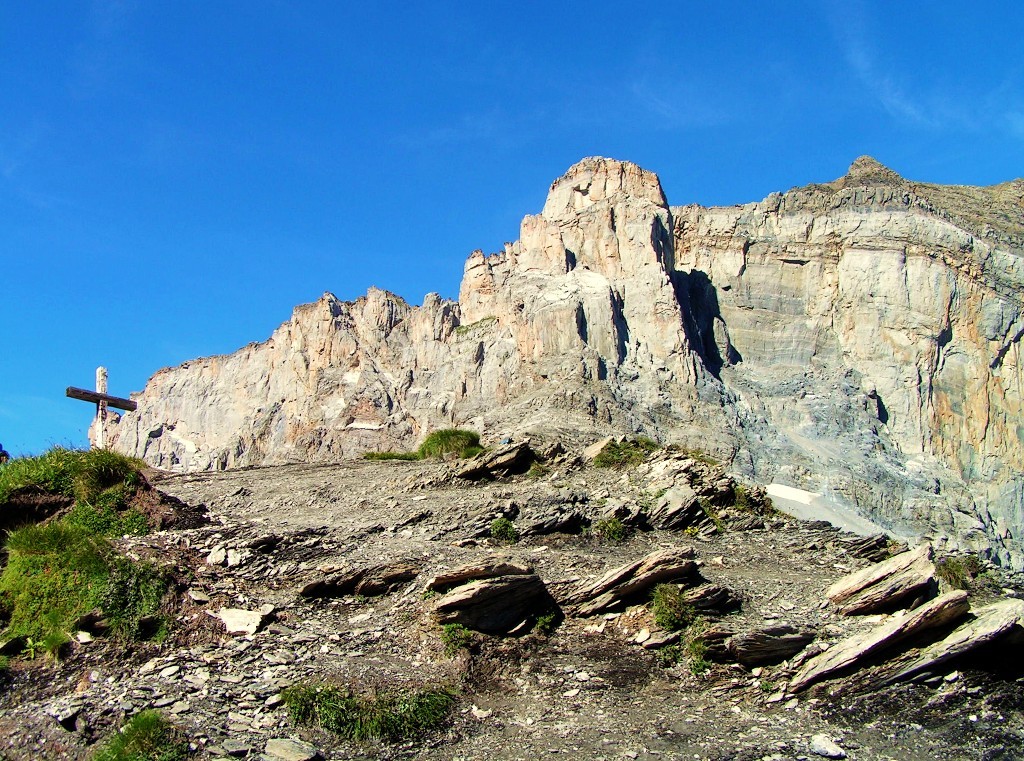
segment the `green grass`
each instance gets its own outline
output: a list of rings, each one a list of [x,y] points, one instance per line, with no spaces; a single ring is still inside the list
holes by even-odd
[[[982,563],[976,555],[967,555],[963,556],[948,556],[935,562],[936,575],[953,589],[968,589],[972,582],[982,571]]]
[[[474,640],[474,636],[473,632],[461,624],[455,623],[446,624],[442,627],[441,640],[444,646],[445,655],[452,657],[462,650],[467,650]]]
[[[639,465],[652,452],[658,449],[659,445],[649,438],[639,437],[639,438],[618,443],[613,441],[608,443],[594,459],[593,463],[595,467],[604,468],[624,468]]]
[[[443,429],[432,433],[427,437],[418,449],[418,453],[421,459],[445,456],[447,454],[454,454],[463,458],[473,457],[482,451],[479,441],[479,434],[473,431],[458,429]]]
[[[156,710],[147,710],[133,716],[120,731],[112,735],[91,757],[90,761],[183,761],[191,756],[188,742],[182,731],[173,725]]]
[[[7,540],[8,562],[0,577],[0,606],[8,620],[7,636],[27,636],[44,648],[69,631],[76,618],[99,607],[110,624],[114,634],[125,639],[136,639],[141,635],[140,620],[156,613],[168,584],[166,577],[149,564],[133,561],[117,555],[108,541],[84,527],[63,519],[46,524],[27,526],[11,532]]]
[[[535,630],[544,635],[550,635],[555,631],[564,618],[558,610],[552,610],[537,617],[535,624]]]
[[[704,513],[712,522],[720,533],[724,533],[726,530],[726,526],[718,514],[715,508],[709,500],[705,498],[700,498],[698,502]]]
[[[763,516],[770,516],[778,513],[774,507],[771,498],[766,495],[763,496],[763,503],[759,504],[752,499],[749,490],[741,484],[737,483],[734,487],[733,507],[739,510],[750,513]]]
[[[615,517],[601,519],[595,522],[592,529],[594,536],[604,543],[615,544],[619,544],[626,540],[627,534],[627,527],[623,524],[621,520]]]
[[[447,689],[426,689],[379,696],[372,698],[357,696],[347,689],[329,685],[310,686],[299,685],[288,688],[282,692],[282,697],[289,710],[292,719],[296,724],[315,727],[332,732],[346,739],[355,741],[380,740],[395,742],[418,737],[445,724],[448,720],[456,701],[455,695]]]
[[[148,533],[149,527],[146,516],[135,509],[124,509],[123,487],[117,486],[103,492],[97,501],[100,506],[84,503],[77,503],[64,519],[70,524],[80,526],[95,534],[106,536],[141,535]],[[108,501],[103,498],[110,492],[120,495],[116,501]]]
[[[142,461],[106,449],[78,450],[55,447],[41,455],[14,459],[0,467],[0,506],[6,503],[14,491],[34,485],[47,492],[83,502],[92,502],[106,489],[121,484],[131,487],[137,486],[141,480],[140,471],[145,465]]]
[[[681,447],[677,449],[684,455],[689,458],[706,465],[714,466],[719,464],[719,460],[709,455],[701,450]]]
[[[688,627],[696,618],[696,612],[693,607],[684,602],[682,592],[675,584],[659,584],[654,587],[651,598],[651,609],[656,625],[668,631],[676,631]]]
[[[473,431],[458,429],[443,429],[430,434],[415,452],[397,452],[393,451],[377,452],[364,452],[362,458],[368,460],[394,460],[415,461],[433,458],[442,458],[449,454],[453,454],[463,459],[471,458],[486,450],[479,444],[479,434]]]
[[[500,517],[493,521],[489,529],[491,538],[506,543],[513,544],[519,541],[520,536],[512,521],[504,517]]]
[[[551,473],[551,468],[539,462],[534,462],[530,468],[526,475],[528,478],[535,479],[541,478]]]
[[[712,667],[706,656],[708,651],[707,642],[700,636],[706,626],[702,620],[695,620],[690,624],[687,636],[685,648],[691,673],[698,676],[706,672]]]

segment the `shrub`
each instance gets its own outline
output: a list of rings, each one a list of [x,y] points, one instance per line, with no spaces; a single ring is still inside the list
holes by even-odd
[[[653,616],[656,624],[665,630],[672,631],[683,629],[690,625],[696,618],[696,612],[692,606],[684,602],[682,593],[676,585],[670,584],[659,584],[654,587],[651,606]]]
[[[499,541],[507,543],[515,543],[519,541],[520,536],[512,521],[504,517],[500,517],[493,521],[489,529],[491,537]]]
[[[120,732],[114,734],[92,757],[92,761],[183,761],[191,755],[188,742],[182,731],[174,726],[156,710],[148,710],[137,714],[129,720]]]
[[[328,685],[312,686],[298,685],[283,690],[282,696],[292,718],[297,724],[317,727],[337,734],[346,739],[360,741],[377,739],[393,742],[416,737],[441,726],[447,721],[455,702],[455,695],[447,689],[425,689],[369,698],[356,696],[350,690]]]
[[[613,517],[598,520],[593,527],[593,534],[600,540],[607,543],[617,544],[621,543],[625,540],[627,533],[627,529],[620,519]]]
[[[618,443],[613,441],[608,443],[594,459],[593,463],[595,467],[608,468],[623,468],[638,465],[652,452],[658,449],[658,444],[649,438],[639,437],[639,438]]]
[[[444,651],[446,655],[450,657],[456,654],[461,650],[468,649],[472,643],[474,638],[473,632],[461,624],[455,623],[446,624],[442,627],[441,640],[444,646]]]
[[[465,459],[474,456],[482,451],[479,441],[479,434],[473,431],[457,429],[443,429],[430,434],[419,447],[418,452],[420,458],[442,457],[448,454],[454,454]]]
[[[663,668],[669,668],[681,662],[683,658],[683,649],[678,645],[674,644],[661,648],[655,653],[659,664]]]
[[[699,675],[704,673],[710,669],[711,665],[706,657],[707,651],[707,646],[704,640],[696,636],[692,636],[687,640],[686,650],[688,657],[689,668],[694,675]]]

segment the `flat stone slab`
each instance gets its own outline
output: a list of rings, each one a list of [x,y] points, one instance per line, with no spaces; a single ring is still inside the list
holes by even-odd
[[[437,592],[445,592],[455,587],[477,580],[502,576],[517,575],[527,575],[533,573],[533,568],[529,565],[515,562],[507,558],[497,558],[489,562],[464,565],[447,573],[436,576],[427,583],[427,589]]]
[[[931,560],[932,548],[930,544],[924,544],[914,550],[906,552],[839,579],[828,590],[826,594],[830,601],[838,607],[840,613],[844,615],[866,614],[894,608],[899,602],[928,591],[935,586],[935,567]]]
[[[1024,634],[1024,600],[1013,598],[999,601],[976,610],[974,618],[964,623],[943,639],[928,646],[909,658],[909,663],[901,665],[897,673],[886,679],[886,683],[905,680],[954,658],[989,644],[1005,636]]]
[[[313,761],[321,757],[318,749],[310,743],[290,738],[274,738],[267,741],[264,752],[269,758],[285,761]]]
[[[882,624],[867,632],[845,639],[806,662],[790,682],[790,689],[795,692],[801,690],[822,679],[863,662],[870,657],[886,649],[891,648],[921,632],[949,624],[966,615],[969,610],[968,596],[964,591],[958,590],[937,598],[914,610],[901,615],[895,615]]]

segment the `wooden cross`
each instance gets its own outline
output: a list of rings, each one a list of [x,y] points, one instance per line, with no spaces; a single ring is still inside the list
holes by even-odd
[[[137,403],[133,400],[107,395],[107,386],[108,374],[106,368],[98,367],[96,371],[96,391],[91,391],[75,387],[66,387],[66,397],[96,403],[96,416],[94,422],[96,429],[96,439],[94,443],[97,448],[104,448],[104,426],[106,419],[108,406],[128,411],[133,411],[137,409]]]

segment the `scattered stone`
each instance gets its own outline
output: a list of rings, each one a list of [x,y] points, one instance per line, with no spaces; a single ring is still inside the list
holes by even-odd
[[[267,741],[264,752],[272,759],[280,759],[284,761],[313,761],[320,758],[320,752],[313,744],[296,739],[288,738],[275,738]]]
[[[204,592],[198,589],[190,588],[187,593],[189,598],[194,602],[201,604],[209,603],[211,598]]]
[[[680,531],[690,527],[701,527],[712,522],[701,506],[697,495],[690,486],[684,483],[677,483],[662,494],[655,506],[647,512],[647,520],[650,525],[658,529]]]
[[[842,759],[847,757],[847,754],[832,738],[825,734],[816,734],[811,738],[810,745],[810,751],[819,756],[832,759]]]
[[[217,566],[224,565],[227,559],[227,552],[226,548],[222,546],[218,546],[212,550],[206,558],[206,562],[210,565]]]
[[[682,602],[703,613],[711,613],[721,615],[739,609],[742,604],[742,598],[739,593],[727,586],[714,584],[704,584],[683,593]]]

